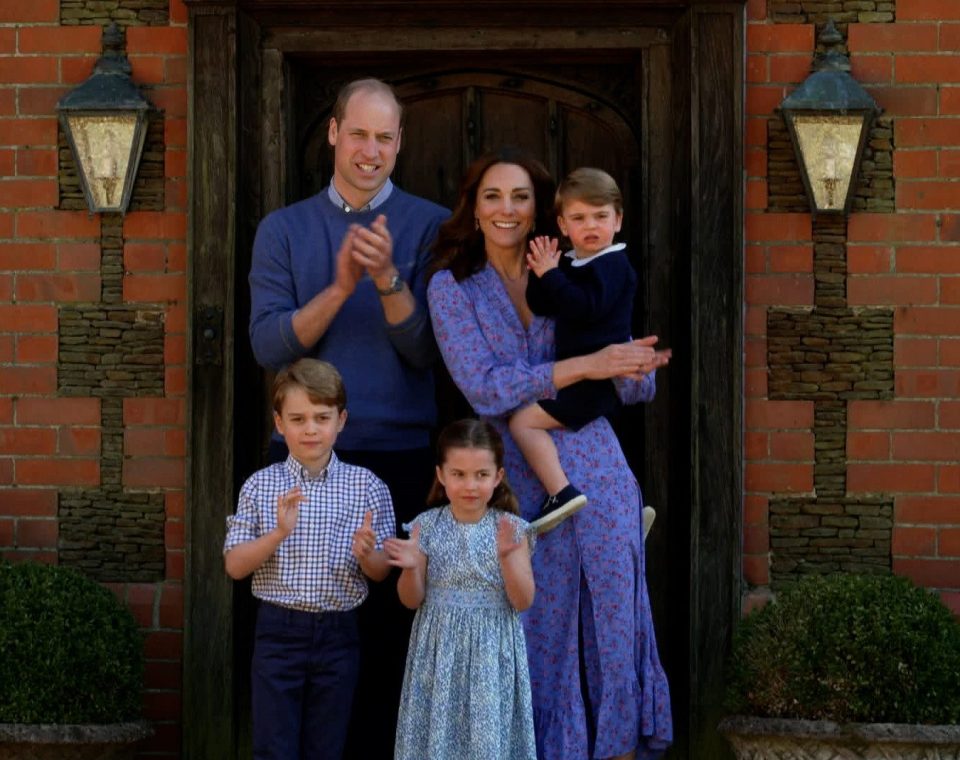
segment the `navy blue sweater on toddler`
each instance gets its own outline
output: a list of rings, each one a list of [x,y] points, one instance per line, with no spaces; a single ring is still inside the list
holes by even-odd
[[[540,277],[530,273],[526,294],[528,305],[535,314],[555,318],[556,360],[592,353],[612,343],[621,343],[630,340],[634,297],[638,279],[627,257],[625,244],[619,242],[586,259],[577,259],[572,251],[561,256],[559,266]],[[546,411],[566,427],[575,430],[600,416],[611,414],[620,406],[613,382],[609,380],[594,381],[586,380],[559,390],[556,400],[546,399],[539,402]]]

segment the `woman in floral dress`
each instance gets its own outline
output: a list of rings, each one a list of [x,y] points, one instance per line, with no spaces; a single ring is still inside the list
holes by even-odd
[[[532,560],[537,591],[533,606],[524,615],[538,757],[542,760],[637,759],[658,757],[672,740],[669,688],[657,652],[645,579],[640,490],[609,423],[603,417],[577,431],[559,430],[553,433],[564,471],[590,499],[586,507],[541,538]],[[617,378],[624,402],[650,401],[655,393],[655,368],[667,362],[666,356],[654,350],[655,338],[610,346],[593,354],[554,362],[554,322],[533,315],[525,301],[528,242],[533,233],[550,235],[555,229],[553,182],[542,166],[520,151],[506,150],[477,159],[466,172],[456,210],[439,232],[428,296],[435,335],[451,377],[480,416],[490,422],[504,437],[507,475],[519,499],[522,517],[532,521],[545,493],[510,436],[507,421],[513,411],[581,379]]]

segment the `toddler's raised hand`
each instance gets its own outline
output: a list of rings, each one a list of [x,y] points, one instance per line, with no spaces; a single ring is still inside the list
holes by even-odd
[[[410,539],[388,538],[384,543],[384,548],[390,565],[402,568],[414,568],[418,566],[422,556],[419,544],[420,524],[415,524],[410,534]]]
[[[277,510],[277,524],[285,536],[293,532],[296,526],[299,512],[299,505],[302,500],[302,491],[298,486],[294,488],[278,497]]]
[[[526,256],[528,265],[537,277],[542,277],[548,270],[558,267],[560,254],[558,248],[558,239],[546,236],[538,236],[530,240],[530,251]]]
[[[366,558],[375,550],[376,540],[376,536],[372,527],[372,520],[373,514],[371,510],[367,510],[365,514],[360,528],[356,530],[353,536],[352,549],[352,553],[358,560]]]
[[[527,539],[523,535],[517,540],[516,529],[509,519],[505,516],[501,515],[498,520],[497,533],[497,544],[498,556],[502,559],[508,556],[519,549]]]

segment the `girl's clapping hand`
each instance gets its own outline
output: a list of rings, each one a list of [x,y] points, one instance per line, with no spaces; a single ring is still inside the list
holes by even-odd
[[[509,519],[505,516],[501,515],[498,521],[497,538],[497,544],[498,556],[503,559],[522,547],[526,540],[526,536],[522,536],[517,540],[516,529]]]
[[[390,565],[406,569],[410,569],[418,567],[422,559],[422,553],[419,546],[420,525],[416,524],[410,534],[410,539],[390,538],[384,542],[384,548]]]

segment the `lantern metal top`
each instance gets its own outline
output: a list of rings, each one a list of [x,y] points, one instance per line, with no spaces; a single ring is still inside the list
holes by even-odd
[[[63,112],[92,111],[146,111],[152,108],[151,103],[142,95],[130,77],[132,69],[124,51],[125,44],[124,33],[115,23],[111,23],[102,33],[102,55],[98,60],[90,77],[80,85],[64,95],[57,104],[57,110]]]
[[[850,111],[870,111],[877,115],[881,110],[872,97],[849,73],[851,68],[848,56],[838,49],[843,39],[831,19],[817,39],[826,49],[824,53],[817,56],[814,62],[812,74],[779,105],[782,111],[828,111],[844,113]]]

